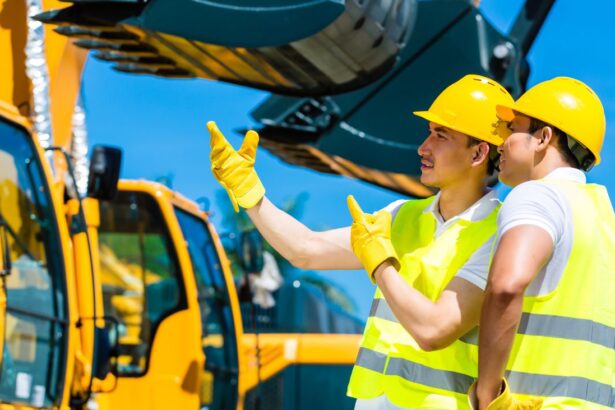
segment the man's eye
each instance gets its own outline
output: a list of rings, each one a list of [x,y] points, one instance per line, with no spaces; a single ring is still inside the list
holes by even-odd
[[[507,122],[506,124],[506,128],[511,131],[514,131],[513,126],[511,122]]]
[[[446,139],[446,136],[442,135],[444,134],[439,134],[439,132],[437,135],[439,139],[444,139],[442,140]]]

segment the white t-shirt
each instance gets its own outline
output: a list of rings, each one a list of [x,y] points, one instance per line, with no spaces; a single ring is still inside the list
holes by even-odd
[[[467,209],[456,216],[446,221],[444,221],[439,211],[439,203],[440,193],[437,194],[435,200],[423,211],[432,213],[435,219],[436,223],[435,237],[437,238],[457,221],[461,219],[467,220],[473,222],[481,220],[488,216],[497,206],[500,203],[498,199],[495,191],[490,191]],[[482,246],[477,249],[465,264],[461,267],[455,276],[466,280],[484,290],[486,285],[492,247],[495,236],[491,236]],[[398,200],[388,205],[384,209],[390,212],[394,220],[397,213],[406,200]]]
[[[354,410],[413,410],[411,409],[403,408],[396,405],[389,401],[386,395],[382,395],[372,399],[357,399],[355,405]]]
[[[498,226],[496,246],[503,234],[512,228],[521,225],[532,225],[543,229],[549,234],[553,242],[553,253],[548,261],[529,286],[525,294],[529,296],[545,295],[555,289],[566,266],[571,250],[573,242],[573,224],[570,204],[564,195],[554,186],[546,184],[544,181],[555,179],[572,181],[584,184],[586,180],[585,174],[577,168],[556,168],[542,180],[530,181],[520,184],[511,191],[505,200],[498,216]]]

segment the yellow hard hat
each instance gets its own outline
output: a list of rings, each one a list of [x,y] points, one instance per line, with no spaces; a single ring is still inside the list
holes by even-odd
[[[511,121],[514,117],[514,111],[549,124],[559,129],[586,148],[593,154],[596,160],[595,164],[600,163],[600,153],[603,143],[606,126],[604,110],[599,98],[593,90],[581,81],[567,77],[557,77],[538,84],[531,88],[512,104],[499,104],[497,108],[498,117],[506,121]]]
[[[494,129],[493,125],[497,121],[496,110],[496,105],[510,105],[515,102],[508,91],[495,81],[483,76],[471,74],[465,76],[442,91],[434,101],[428,111],[416,111],[414,114],[429,121],[498,146],[502,144],[503,140]]]

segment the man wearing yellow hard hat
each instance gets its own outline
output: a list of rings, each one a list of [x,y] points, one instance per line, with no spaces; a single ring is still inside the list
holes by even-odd
[[[509,126],[501,148],[500,179],[514,188],[505,200],[498,218],[497,244],[490,272],[480,323],[479,375],[476,392],[480,409],[507,409],[514,405],[517,399],[537,396],[543,399],[542,409],[606,409],[615,407],[615,218],[605,186],[586,183],[585,172],[598,163],[605,132],[605,116],[599,97],[585,84],[572,78],[558,77],[534,86],[512,104],[499,104],[497,116]]]
[[[494,193],[486,187],[486,180],[493,167],[495,147],[503,141],[493,130],[497,104],[510,105],[514,101],[501,85],[485,77],[469,74],[447,88],[435,100],[429,110],[414,113],[429,121],[429,134],[418,150],[421,160],[421,182],[439,189],[439,194],[423,200],[396,201],[375,214],[364,214],[353,197],[349,197],[348,204],[354,222],[352,226],[321,232],[314,232],[273,205],[265,196],[265,190],[254,169],[258,135],[251,130],[247,133],[241,148],[236,152],[226,141],[213,122],[208,123],[212,144],[211,159],[213,174],[227,190],[236,210],[242,206],[268,242],[295,266],[307,269],[356,269],[363,266],[378,287],[348,388],[348,394],[357,399],[356,409],[469,409],[466,393],[477,374],[477,351],[476,330],[494,236],[499,203]]]

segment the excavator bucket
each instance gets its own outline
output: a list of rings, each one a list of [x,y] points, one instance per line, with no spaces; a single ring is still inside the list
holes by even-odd
[[[145,59],[127,65],[122,61],[126,55],[133,56],[141,50],[148,53],[153,49],[156,56],[172,61],[176,70],[184,76],[200,77],[234,83],[287,95],[316,95],[336,94],[365,86],[392,68],[412,28],[417,4],[416,0],[317,0],[223,0],[202,2],[193,0],[121,1],[72,1],[73,5],[64,9],[48,11],[36,17],[43,22],[65,26],[58,31],[62,34],[88,40],[77,44],[82,47],[106,52],[111,50],[118,54],[117,68],[127,72],[147,73],[163,76],[175,76],[170,68],[160,69]]]

